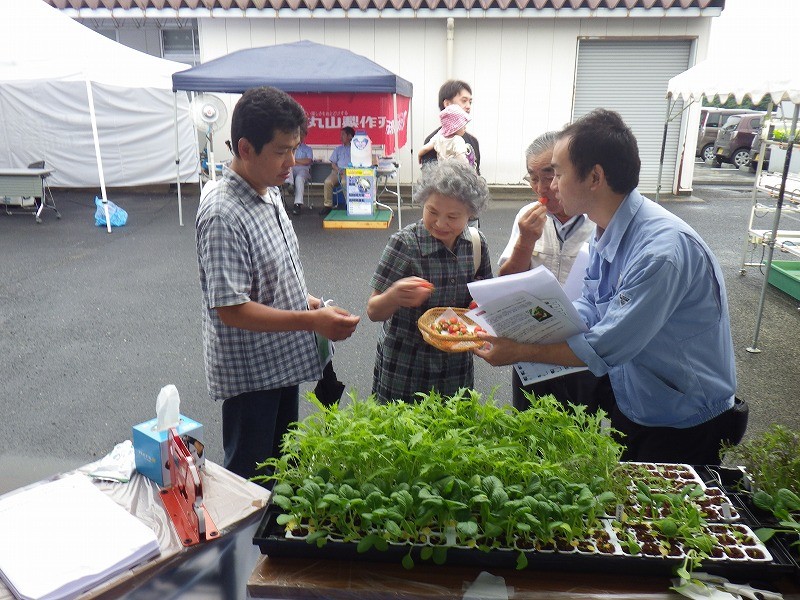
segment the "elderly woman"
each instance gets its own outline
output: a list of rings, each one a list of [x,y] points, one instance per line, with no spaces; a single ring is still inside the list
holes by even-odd
[[[419,317],[431,307],[468,307],[471,300],[467,286],[470,281],[493,277],[486,239],[475,229],[468,227],[468,222],[476,217],[489,200],[488,186],[469,165],[453,158],[425,166],[414,190],[414,200],[423,206],[423,218],[392,235],[383,253],[371,282],[372,294],[368,302],[367,312],[370,320],[385,322],[378,340],[372,392],[383,402],[394,400],[413,401],[416,392],[436,391],[450,396],[460,388],[474,386],[473,353],[444,353],[424,342],[416,324]],[[474,247],[480,247],[480,265],[475,270]]]

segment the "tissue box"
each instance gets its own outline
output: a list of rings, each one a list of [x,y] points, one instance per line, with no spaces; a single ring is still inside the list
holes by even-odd
[[[156,431],[157,418],[133,426],[133,442],[136,468],[138,472],[147,477],[162,487],[169,487],[171,483],[170,472],[167,467],[169,458],[167,445],[168,431]],[[179,423],[177,427],[178,434],[183,440],[195,460],[196,466],[200,469],[204,464],[205,459],[203,441],[203,425],[187,417],[180,415]]]

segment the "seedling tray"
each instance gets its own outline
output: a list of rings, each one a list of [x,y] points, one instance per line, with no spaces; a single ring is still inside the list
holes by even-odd
[[[752,502],[749,492],[750,484],[746,473],[741,468],[709,467],[703,467],[700,474],[706,481],[714,481],[722,487],[741,515],[743,520],[754,530],[764,527],[770,528],[779,527],[778,523],[774,515],[755,506]],[[776,533],[766,544],[775,561],[787,566],[794,574],[797,581],[800,581],[800,555],[796,547],[790,546],[795,539],[786,534]]]
[[[400,563],[409,552],[415,564],[429,564],[431,560],[422,560],[425,544],[390,544],[387,550],[381,551],[373,548],[363,553],[357,552],[357,543],[331,540],[321,547],[286,533],[285,528],[277,523],[277,516],[283,512],[278,506],[269,505],[252,540],[264,555],[312,560],[321,559]],[[632,572],[651,575],[671,575],[682,563],[685,555],[670,557],[625,554],[614,537],[615,553],[607,554],[601,552],[533,550],[525,551],[529,569],[546,570],[628,573]],[[797,567],[783,547],[768,544],[766,558],[756,560],[746,557],[739,559],[709,559],[703,563],[703,571],[724,576],[741,577],[777,578],[796,572]],[[457,565],[515,569],[520,550],[499,548],[486,552],[472,548],[453,546],[447,548],[446,560],[443,566]],[[610,531],[610,520],[606,520],[606,529]],[[732,527],[747,527],[738,523]]]

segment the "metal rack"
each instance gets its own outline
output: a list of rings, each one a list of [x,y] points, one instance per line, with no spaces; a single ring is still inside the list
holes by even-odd
[[[746,273],[745,266],[757,266],[764,269],[764,279],[757,314],[755,330],[752,342],[746,351],[759,354],[758,340],[772,261],[775,248],[800,257],[800,231],[780,230],[780,220],[783,212],[800,214],[800,178],[789,173],[793,149],[796,139],[798,115],[800,111],[800,105],[795,103],[788,142],[780,142],[766,139],[769,128],[769,119],[762,125],[762,138],[759,156],[764,157],[767,145],[786,149],[782,174],[763,172],[763,160],[759,159],[752,198],[752,206],[740,271],[741,276]],[[773,212],[773,227],[768,230],[753,228],[755,216],[769,214]],[[747,254],[760,246],[766,248],[766,257],[756,262],[747,262]],[[765,192],[775,199],[775,205],[761,203],[758,199],[758,191]],[[766,115],[772,115],[772,103],[771,101]]]

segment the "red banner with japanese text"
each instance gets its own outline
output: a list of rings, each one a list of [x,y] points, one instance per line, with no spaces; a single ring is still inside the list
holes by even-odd
[[[370,138],[372,145],[384,145],[384,154],[390,156],[394,153],[395,133],[396,128],[399,147],[403,147],[407,141],[407,132],[410,98],[397,94],[397,117],[395,121],[393,94],[341,93],[289,93],[304,107],[309,119],[309,128],[305,143],[312,145],[340,145],[340,129],[348,125],[357,130],[364,130]]]

